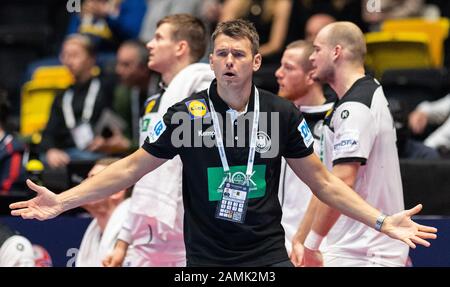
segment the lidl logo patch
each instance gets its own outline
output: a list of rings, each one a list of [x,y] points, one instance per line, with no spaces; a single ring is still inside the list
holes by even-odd
[[[191,114],[191,119],[194,119],[204,117],[207,113],[208,111],[206,103],[204,99],[200,99],[196,100],[193,100],[186,102],[186,105],[188,109],[190,116]]]

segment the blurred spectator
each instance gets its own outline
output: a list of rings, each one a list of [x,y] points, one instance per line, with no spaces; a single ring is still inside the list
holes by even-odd
[[[338,21],[349,21],[354,23],[360,27],[363,31],[367,31],[366,26],[362,19],[361,10],[362,0],[293,0],[293,7],[291,16],[289,33],[293,35],[288,36],[294,40],[306,38],[305,29],[299,28],[300,27],[306,27],[306,22],[312,15],[319,14],[326,14],[331,16]]]
[[[439,159],[440,157],[439,153],[433,148],[429,147],[425,145],[421,142],[412,138],[411,132],[408,126],[408,110],[405,105],[404,101],[398,100],[400,101],[389,101],[389,108],[392,114],[396,130],[397,136],[397,146],[399,158],[412,159],[428,159],[430,160]]]
[[[439,150],[447,154],[450,149],[450,93],[444,97],[434,102],[429,102],[425,101],[418,105],[416,109],[409,115],[409,125],[413,133],[418,134],[423,133],[428,124],[436,124],[440,126],[425,139],[424,143],[425,145]]]
[[[83,237],[76,259],[75,267],[101,267],[103,258],[113,251],[114,245],[116,241],[129,207],[129,200],[125,200],[127,190],[121,190],[107,198],[89,203],[83,206],[94,219],[88,227]],[[105,158],[98,161],[90,171],[88,177],[94,176],[111,164],[118,160],[117,158]]]
[[[371,30],[376,30],[381,23],[386,19],[401,18],[405,18],[410,17],[419,16],[424,8],[424,4],[425,4],[423,0],[388,0],[378,1],[364,0],[362,3],[362,12],[363,20],[371,26]]]
[[[277,87],[276,79],[273,76],[278,66],[287,37],[289,28],[290,17],[293,1],[289,0],[226,0],[223,7],[220,21],[224,21],[241,18],[248,20],[254,24],[260,38],[260,45],[259,52],[263,57],[261,68],[254,74],[254,81],[256,85],[262,88],[276,93]]]
[[[289,25],[289,17],[292,6],[292,0],[286,0],[226,0],[222,12],[221,21],[226,21],[241,18],[248,20],[254,24],[260,36],[260,47],[259,51],[265,61],[270,58],[268,56],[278,55],[276,62],[278,63],[285,43]]]
[[[145,0],[84,0],[81,6],[81,13],[77,13],[72,16],[69,23],[67,34],[79,33],[90,36],[98,51],[115,51],[122,41],[129,39],[137,38],[141,29],[142,22],[146,9],[146,5]]]
[[[123,133],[118,128],[112,128],[111,132],[112,136],[107,138],[97,135],[91,147],[95,145],[100,149],[110,153],[115,152],[124,152],[138,145],[139,141],[139,119],[146,99],[151,95],[155,94],[159,87],[159,75],[147,68],[148,54],[145,44],[138,41],[128,40],[121,45],[117,53],[115,70],[120,80],[120,84],[115,89],[112,110],[126,122],[127,127]]]
[[[321,14],[323,13],[319,14],[315,14],[313,15],[307,20],[305,28],[305,40],[306,40],[312,43],[314,40],[319,31],[324,27],[329,24],[336,21],[336,20],[333,16],[326,14]]]
[[[24,149],[23,145],[11,134],[8,133],[6,128],[10,107],[6,92],[0,90],[0,195],[6,194],[10,191],[14,184],[18,182],[21,177],[24,173],[24,170],[22,164],[22,156]]]
[[[148,9],[144,17],[143,23],[141,31],[139,35],[139,39],[144,42],[150,41],[153,37],[156,30],[157,22],[162,18],[168,15],[178,14],[182,13],[186,13],[201,18],[200,16],[205,13],[203,8],[205,4],[211,5],[209,12],[212,14],[217,13],[212,10],[217,7],[210,4],[215,4],[216,0],[147,0],[147,5]],[[214,17],[213,15],[209,15],[210,17]]]
[[[110,106],[112,95],[111,86],[106,83],[95,74],[95,53],[93,44],[88,37],[81,35],[72,35],[65,40],[60,58],[62,63],[68,68],[73,75],[75,83],[64,92],[64,94],[56,97],[53,103],[49,120],[43,133],[42,140],[40,147],[45,154],[42,159],[51,167],[54,168],[66,166],[71,160],[82,159],[95,160],[103,154],[98,153],[96,149],[89,147],[94,138],[93,127],[97,122],[103,109]]]
[[[35,265],[33,249],[32,245],[29,240],[24,237],[19,235],[8,227],[0,222],[0,267],[34,267]]]

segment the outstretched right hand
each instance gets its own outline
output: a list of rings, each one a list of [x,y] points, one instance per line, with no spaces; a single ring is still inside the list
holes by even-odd
[[[12,208],[11,215],[16,216],[20,216],[25,219],[32,219],[45,220],[53,218],[57,216],[63,212],[63,205],[58,199],[57,195],[52,192],[46,188],[42,186],[37,185],[28,179],[26,182],[29,188],[33,190],[37,193],[37,196],[29,200],[13,203],[9,205],[10,210]]]

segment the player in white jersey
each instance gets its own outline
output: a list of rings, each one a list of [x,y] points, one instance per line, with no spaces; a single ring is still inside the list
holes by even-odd
[[[133,192],[131,206],[117,243],[113,256],[106,258],[105,266],[185,266],[186,262],[183,234],[182,169],[181,161],[178,156],[166,163],[154,173],[148,174],[136,183]],[[166,17],[159,22],[154,39],[147,44],[150,56],[148,64],[149,68],[160,73],[163,81],[162,88],[160,92],[148,98],[145,104],[140,127],[140,145],[142,145],[157,121],[158,122],[171,106],[194,93],[208,88],[214,76],[208,64],[196,63],[203,56],[206,48],[206,36],[204,28],[199,20],[186,14],[179,14]]]
[[[17,234],[5,225],[0,223],[0,267],[34,267],[35,265],[33,250],[32,245],[29,240],[22,236]]]
[[[105,199],[90,203],[83,206],[93,217],[93,219],[84,233],[77,255],[75,262],[75,267],[101,267],[103,258],[112,252],[126,215],[129,206],[130,200],[126,198],[126,190],[122,190]],[[91,177],[100,172],[110,164],[118,160],[117,158],[105,158],[97,161],[87,176]]]
[[[289,44],[283,54],[281,61],[281,65],[277,70],[275,74],[279,85],[278,95],[294,103],[301,111],[314,137],[314,151],[318,152],[323,119],[325,118],[325,114],[332,108],[333,103],[328,102],[323,93],[321,85],[312,79],[313,68],[309,60],[309,56],[313,53],[313,48],[312,44],[306,41],[300,40]],[[312,195],[310,188],[297,177],[294,172],[287,164],[284,157],[282,161],[279,194],[279,198],[283,213],[282,218],[282,224],[285,231],[286,241],[286,247],[289,253],[291,253],[292,239],[297,230],[304,215]]]
[[[403,209],[403,193],[396,144],[396,136],[393,121],[381,86],[372,78],[365,75],[363,63],[366,50],[363,34],[357,26],[349,22],[338,22],[326,26],[319,33],[314,42],[314,52],[310,58],[315,69],[313,75],[315,79],[328,83],[336,91],[338,98],[331,114],[326,117],[321,142],[321,149],[325,165],[350,186],[365,200],[385,214],[393,214]],[[408,255],[408,246],[402,242],[396,241],[373,229],[337,212],[323,203],[319,203],[311,229],[304,243],[304,257],[306,265],[322,265],[322,259],[318,250],[323,237],[326,236],[326,246],[322,246],[324,266],[404,266]],[[377,220],[375,228],[379,229],[385,218],[383,214]],[[302,244],[297,241],[293,244]]]

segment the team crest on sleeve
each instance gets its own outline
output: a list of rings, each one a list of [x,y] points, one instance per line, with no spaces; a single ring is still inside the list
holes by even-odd
[[[342,119],[346,119],[348,118],[350,114],[348,110],[343,110],[341,113],[341,117]]]
[[[189,113],[191,117],[191,119],[201,118],[205,116],[208,112],[208,109],[206,103],[204,99],[196,99],[198,100],[194,100],[188,101],[185,103],[187,107]]]
[[[150,129],[148,137],[150,143],[156,142],[164,131],[166,130],[166,126],[162,118]]]
[[[314,141],[313,136],[307,124],[305,119],[304,118],[300,124],[299,123],[298,129],[300,132],[303,139],[303,141],[306,147],[309,147]]]

